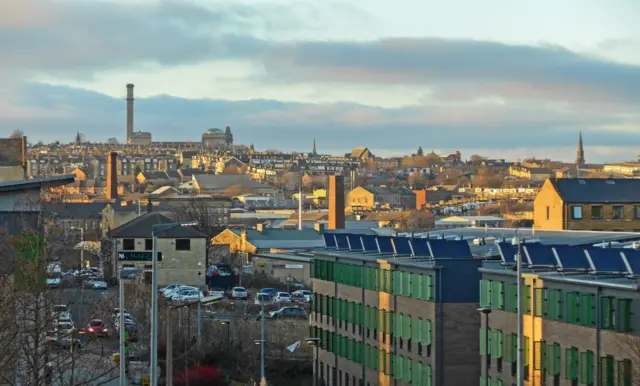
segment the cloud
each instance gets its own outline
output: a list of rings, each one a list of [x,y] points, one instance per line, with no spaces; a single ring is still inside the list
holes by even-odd
[[[443,107],[386,109],[346,103],[328,104],[289,103],[267,100],[229,101],[223,100],[192,100],[167,96],[135,99],[135,129],[152,132],[155,140],[185,140],[198,141],[208,128],[231,125],[237,143],[255,143],[257,147],[304,151],[315,138],[321,147],[344,153],[353,147],[365,145],[382,154],[392,154],[410,146],[453,150],[466,148],[483,149],[490,155],[516,148],[543,151],[551,146],[575,149],[578,131],[590,123],[592,128],[584,131],[585,145],[621,150],[618,157],[631,158],[625,146],[634,141],[637,130],[603,130],[605,126],[619,124],[616,119],[543,112],[518,108],[493,110],[492,115],[481,109],[474,111]],[[31,84],[23,89],[21,104],[41,112],[38,116],[13,114],[4,120],[8,128],[21,128],[31,140],[73,140],[76,130],[84,132],[91,141],[103,141],[112,136],[123,139],[125,130],[125,104],[124,100],[85,90],[38,84]],[[563,154],[555,153],[556,158],[574,159],[574,150]],[[602,159],[611,159],[613,155],[600,152]]]

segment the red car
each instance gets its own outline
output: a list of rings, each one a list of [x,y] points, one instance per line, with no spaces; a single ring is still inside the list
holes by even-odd
[[[88,323],[87,328],[86,330],[88,335],[93,336],[99,337],[103,337],[107,338],[108,336],[108,330],[105,325],[103,321],[99,319],[93,319]]]

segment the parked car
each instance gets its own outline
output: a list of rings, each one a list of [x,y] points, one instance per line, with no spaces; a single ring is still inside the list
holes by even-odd
[[[262,288],[264,289],[260,290],[260,293],[264,293],[267,294],[272,297],[275,297],[278,292],[275,288]]]
[[[184,286],[180,284],[172,284],[163,288],[159,289],[159,292],[166,294],[168,291],[172,291],[178,288],[179,287]]]
[[[56,319],[62,315],[67,314],[69,314],[69,310],[67,305],[61,304],[57,305],[54,305],[53,308],[52,313],[52,317]]]
[[[70,333],[75,330],[75,327],[73,323],[69,321],[58,321],[58,322],[55,328],[54,332]]]
[[[107,284],[105,281],[101,280],[89,280],[84,282],[85,289],[86,288],[97,289],[106,290],[107,288]]]
[[[277,292],[276,297],[275,295],[274,301],[281,303],[291,303],[292,301],[290,294],[286,292]]]
[[[299,290],[292,293],[291,296],[294,301],[296,301],[308,303],[312,302],[313,294],[311,291],[307,290]]]
[[[60,286],[61,282],[61,281],[60,277],[49,277],[46,279],[46,283],[47,287],[53,289],[53,288],[57,288]]]
[[[195,301],[204,298],[202,291],[195,289],[182,289],[171,296],[171,301]]]
[[[100,319],[92,319],[88,324],[86,328],[87,334],[90,336],[103,337],[108,338],[108,330],[104,322]]]
[[[269,318],[274,319],[288,318],[301,319],[307,319],[307,315],[305,310],[300,307],[293,307],[283,307],[276,311],[269,312]]]
[[[248,296],[246,289],[243,287],[234,287],[231,291],[231,298],[234,299],[241,299],[245,300],[249,297]]]
[[[172,290],[168,290],[164,292],[164,294],[165,298],[170,299],[176,294],[180,291],[185,290],[198,290],[197,288],[192,286],[181,285],[177,287],[176,287]]]
[[[81,349],[81,343],[79,339],[75,337],[69,332],[56,332],[49,336],[48,339],[49,343],[58,348],[65,349],[69,349],[73,346],[74,349]]]
[[[263,293],[257,293],[255,296],[254,303],[257,305],[259,305],[263,303],[268,304],[266,303],[270,303],[274,300],[273,299],[269,294]]]
[[[219,288],[212,288],[209,292],[209,296],[219,297],[223,297],[225,296],[225,292],[223,289]]]

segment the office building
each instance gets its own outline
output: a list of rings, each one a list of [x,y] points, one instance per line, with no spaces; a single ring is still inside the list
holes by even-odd
[[[584,247],[533,243],[522,245],[523,277],[522,297],[523,315],[523,373],[526,386],[550,385],[565,386],[575,385],[630,386],[635,384],[632,378],[638,378],[640,342],[637,336],[640,325],[640,298],[638,283],[640,271],[640,250],[621,248]],[[480,284],[480,306],[492,309],[486,327],[484,314],[480,333],[480,351],[483,367],[489,362],[490,385],[511,385],[517,383],[517,307],[518,303],[514,259],[518,249],[510,244],[499,243],[498,247],[503,261],[496,262],[486,261],[481,269],[482,277]],[[490,334],[487,342],[485,338],[487,326]],[[486,381],[483,370],[482,382]]]
[[[326,386],[345,386],[464,385],[477,384],[480,374],[477,351],[479,322],[477,317],[479,269],[482,260],[473,258],[466,241],[431,240],[420,238],[388,237],[352,234],[338,232],[323,234],[325,249],[314,253],[312,333],[322,341],[316,360],[318,379]]]

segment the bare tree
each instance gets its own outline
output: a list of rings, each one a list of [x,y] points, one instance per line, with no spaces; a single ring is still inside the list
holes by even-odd
[[[10,138],[22,138],[24,136],[24,132],[23,131],[19,129],[16,129],[11,133]]]

